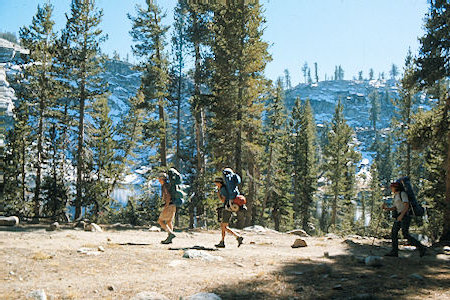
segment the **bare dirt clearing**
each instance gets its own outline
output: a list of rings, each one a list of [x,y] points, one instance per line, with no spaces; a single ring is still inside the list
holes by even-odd
[[[295,249],[290,247],[298,236],[267,231],[263,233],[241,231],[244,236],[244,244],[239,249],[235,239],[227,235],[225,249],[206,251],[205,259],[183,258],[184,250],[169,250],[169,248],[186,248],[196,246],[211,247],[220,240],[220,231],[179,231],[172,245],[159,244],[167,235],[161,232],[150,232],[144,229],[110,230],[103,232],[88,232],[71,229],[46,232],[45,227],[27,225],[13,228],[0,227],[0,299],[25,299],[32,291],[43,289],[49,299],[129,299],[143,291],[154,291],[174,300],[201,292],[212,292],[225,299],[450,299],[450,256],[430,249],[427,256],[422,258],[408,247],[401,249],[400,258],[383,258],[381,267],[366,266],[360,259],[370,255],[382,255],[390,248],[385,241],[377,241],[371,246],[373,239],[312,237],[303,238],[309,246]]]

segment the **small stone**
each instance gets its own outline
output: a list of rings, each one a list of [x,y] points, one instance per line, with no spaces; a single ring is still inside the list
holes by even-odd
[[[342,285],[338,284],[334,286],[333,289],[334,290],[343,290],[343,289]]]
[[[243,264],[236,262],[234,264],[239,267],[242,267],[243,269],[244,265]]]
[[[399,277],[395,274],[394,274],[389,277],[392,279],[398,278]]]
[[[325,258],[329,258],[329,252],[324,252],[324,256]]]
[[[255,261],[254,266],[261,266],[261,263],[257,262],[256,263]]]
[[[16,274],[12,271],[10,271],[9,274],[10,275],[14,276]]]
[[[42,290],[37,290],[30,292],[27,296],[27,298],[31,298],[37,300],[46,300],[47,298],[45,291],[41,289]]]
[[[115,287],[112,285],[108,285],[107,288],[109,291],[115,291]]]
[[[103,252],[105,252],[105,248],[102,246],[98,246],[98,251]]]

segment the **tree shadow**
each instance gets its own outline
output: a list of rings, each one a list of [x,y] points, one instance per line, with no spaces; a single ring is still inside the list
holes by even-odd
[[[237,284],[224,284],[211,290],[223,299],[407,299],[413,296],[417,298],[434,298],[441,294],[446,293],[443,297],[450,296],[450,261],[439,258],[436,251],[430,248],[426,257],[420,258],[417,251],[402,250],[399,258],[382,257],[382,265],[378,267],[367,266],[363,260],[370,255],[382,256],[389,248],[382,245],[373,246],[346,240],[347,248],[347,253],[343,255],[329,256],[316,259],[309,259],[297,260],[284,264],[276,271],[270,274],[259,274],[252,280],[244,281]]]

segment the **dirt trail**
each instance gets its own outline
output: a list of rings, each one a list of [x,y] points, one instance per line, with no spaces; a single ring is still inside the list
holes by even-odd
[[[165,233],[142,230],[111,230],[103,232],[88,232],[70,229],[49,232],[42,228],[29,226],[13,230],[0,227],[0,299],[24,299],[31,291],[43,289],[48,297],[55,299],[129,299],[143,291],[155,291],[171,299],[177,299],[201,292],[214,292],[223,299],[347,299],[354,297],[368,297],[372,299],[450,299],[450,256],[432,251],[422,259],[408,247],[402,249],[400,258],[383,258],[383,266],[376,268],[367,266],[359,261],[369,254],[381,255],[389,249],[385,241],[376,241],[375,246],[371,246],[372,239],[354,239],[304,237],[308,247],[294,249],[290,247],[298,236],[271,232],[261,233],[241,231],[244,236],[244,245],[237,249],[237,241],[229,235],[226,239],[226,248],[215,251],[205,251],[211,260],[183,258],[184,250],[169,250],[169,247],[186,248],[195,246],[212,247],[220,240],[220,231],[179,232],[172,245],[163,245],[159,242],[167,237]],[[419,274],[423,279],[409,279],[410,274]],[[79,248],[87,248],[81,253]]]

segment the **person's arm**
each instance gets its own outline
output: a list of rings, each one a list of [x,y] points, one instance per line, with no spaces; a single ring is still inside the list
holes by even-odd
[[[400,214],[397,218],[397,221],[401,222],[404,216],[408,211],[409,207],[409,201],[406,193],[403,194],[405,195],[401,195],[402,192],[400,192],[400,196],[404,205],[402,210]],[[403,198],[407,197],[406,198],[406,199]]]
[[[222,203],[225,202],[225,195],[224,197],[221,193],[219,188],[217,192],[218,196],[218,197]]]
[[[167,185],[165,184],[162,189],[163,199],[165,201],[164,206],[167,207],[168,207],[170,202],[171,202],[171,198]]]
[[[389,207],[385,204],[387,203],[383,203],[382,207],[383,209],[389,211],[393,211],[397,209],[394,207]]]

